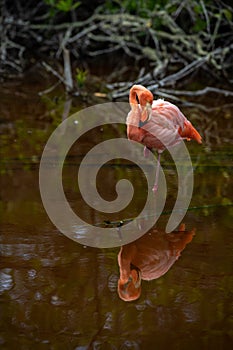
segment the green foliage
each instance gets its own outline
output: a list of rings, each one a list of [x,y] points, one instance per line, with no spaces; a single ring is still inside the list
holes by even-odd
[[[104,5],[104,6],[108,11],[112,12],[116,12],[120,9],[119,8],[125,12],[127,12],[130,14],[135,14],[139,15],[143,17],[150,17],[150,13],[156,8],[156,9],[160,9],[167,5],[168,2],[169,4],[169,0],[160,0],[155,2],[154,0],[127,0],[119,1],[107,0]]]
[[[86,81],[87,77],[87,71],[79,68],[76,68],[76,72],[75,79],[79,88],[82,88],[84,85]]]
[[[197,32],[202,31],[206,29],[206,23],[203,19],[199,18],[197,18],[194,25],[192,29],[193,29],[194,32]]]
[[[232,21],[232,12],[228,9],[223,9],[222,11],[227,19],[230,21]]]
[[[125,0],[121,1],[117,0],[107,0],[102,7],[103,12],[120,13],[118,12],[128,13],[128,14],[150,19],[151,27],[154,29],[159,30],[170,29],[172,20],[176,26],[189,33],[195,33],[206,31],[208,26],[215,26],[216,19],[218,20],[219,16],[225,17],[228,22],[232,22],[232,12],[227,8],[219,8],[212,4],[212,1],[208,0],[202,2],[194,0],[187,0],[187,6],[181,6],[181,2],[178,0],[160,0],[156,1],[150,0]]]
[[[57,11],[64,12],[66,13],[75,9],[80,6],[81,2],[77,1],[76,3],[75,0],[44,0],[45,3],[51,7],[51,9],[50,14],[54,16],[55,15]]]
[[[140,13],[144,12],[151,11],[154,9],[155,3],[154,1],[148,0],[144,1],[142,0],[136,1],[138,0],[126,0],[122,2],[122,6],[126,9],[125,10],[131,13]]]

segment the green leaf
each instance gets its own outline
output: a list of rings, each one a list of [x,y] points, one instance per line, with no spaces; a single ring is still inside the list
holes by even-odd
[[[232,12],[230,10],[226,9],[224,9],[223,12],[225,16],[227,19],[227,20],[231,21],[232,19]]]
[[[204,30],[206,27],[206,22],[203,20],[199,18],[197,18],[194,27],[193,25],[193,29],[196,33],[197,32]]]

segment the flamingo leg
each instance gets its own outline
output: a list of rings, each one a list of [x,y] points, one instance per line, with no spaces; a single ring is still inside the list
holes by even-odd
[[[150,149],[149,148],[145,146],[144,149],[144,157],[147,158],[148,158],[150,153]]]
[[[120,241],[122,241],[122,234],[121,227],[117,227],[117,231],[118,235]]]
[[[121,220],[117,226],[117,229],[119,240],[122,241],[122,235],[121,226],[125,223],[122,221]]]
[[[155,182],[152,190],[154,191],[152,192],[157,192],[158,188],[159,173],[160,171],[160,160],[161,154],[159,151],[158,153],[157,165],[156,169]]]

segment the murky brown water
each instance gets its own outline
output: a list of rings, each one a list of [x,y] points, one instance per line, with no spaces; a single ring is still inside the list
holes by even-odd
[[[233,344],[233,294],[233,237],[232,176],[232,148],[228,141],[230,137],[226,128],[224,141],[218,144],[214,141],[203,146],[188,144],[195,169],[195,187],[190,209],[183,220],[189,232],[195,227],[196,233],[181,253],[179,259],[175,260],[179,243],[179,233],[175,234],[170,243],[161,241],[168,216],[164,213],[157,225],[158,232],[150,230],[155,243],[138,243],[145,257],[141,266],[154,269],[165,255],[168,272],[163,264],[162,271],[167,273],[156,279],[141,281],[141,295],[137,301],[125,302],[118,297],[117,282],[120,274],[117,257],[121,248],[100,249],[82,246],[59,233],[50,221],[41,202],[38,184],[38,170],[40,156],[47,138],[61,119],[63,101],[56,98],[41,101],[36,92],[42,88],[35,80],[25,86],[4,86],[1,92],[1,234],[0,242],[1,256],[0,281],[1,309],[1,332],[0,339],[1,349],[168,349],[230,349]],[[74,184],[80,158],[92,144],[98,142],[98,131],[84,138],[81,146],[75,148],[66,161],[64,172],[64,187],[71,206],[78,211],[90,222],[97,223],[106,220],[121,219],[112,215],[108,218],[84,205]],[[125,175],[134,183],[137,190],[133,205],[129,206],[123,218],[134,217],[145,203],[145,184],[138,169],[122,162],[114,162],[103,167],[99,189],[104,197],[111,199],[115,181]],[[168,156],[164,153],[162,162],[169,184],[167,211],[171,208],[176,197],[175,172]],[[111,128],[107,133],[112,136],[120,131]],[[120,130],[121,135],[125,135],[125,130]],[[150,260],[149,265],[144,260]]]

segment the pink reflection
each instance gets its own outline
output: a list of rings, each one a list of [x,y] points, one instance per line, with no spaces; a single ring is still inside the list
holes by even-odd
[[[155,229],[149,232],[139,239],[126,245],[122,246],[118,255],[118,261],[120,272],[120,277],[118,281],[118,293],[120,298],[125,301],[130,301],[138,299],[141,294],[141,280],[151,280],[156,279],[165,274],[172,266],[179,257],[182,251],[191,240],[195,234],[195,228],[191,231],[185,231],[185,224],[181,224],[178,231],[167,234],[163,231]]]

